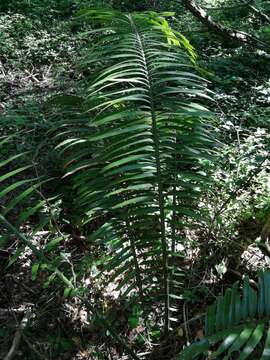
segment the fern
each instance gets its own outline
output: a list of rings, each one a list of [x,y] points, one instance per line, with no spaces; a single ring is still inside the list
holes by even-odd
[[[99,66],[101,73],[90,83],[84,107],[86,111],[83,121],[62,126],[59,136],[65,139],[58,146],[64,156],[66,176],[72,177],[75,194],[75,212],[81,213],[81,224],[96,226],[96,231],[89,236],[88,241],[96,241],[104,245],[111,253],[103,271],[109,273],[108,282],[118,279],[117,289],[122,291],[122,296],[138,293],[142,304],[154,295],[163,299],[165,308],[164,329],[168,332],[173,299],[177,298],[182,281],[183,272],[174,266],[176,256],[185,256],[176,250],[183,241],[177,228],[187,217],[197,217],[196,204],[201,189],[207,182],[203,174],[199,174],[199,161],[209,155],[212,142],[204,121],[210,113],[196,100],[208,98],[205,81],[195,74],[193,66],[194,58],[193,50],[185,38],[173,32],[164,18],[157,14],[126,14],[102,10],[86,10],[80,13],[82,21],[96,22],[103,27],[88,33],[99,32],[98,43],[84,61],[84,66]]]
[[[205,318],[205,339],[198,343],[192,345],[184,350],[177,358],[179,360],[191,360],[199,358],[203,355],[205,359],[233,359],[244,360],[256,355],[255,359],[265,360],[270,358],[270,329],[269,325],[270,311],[270,271],[265,271],[261,273],[259,280],[258,290],[256,291],[250,287],[249,277],[245,277],[242,292],[239,291],[239,285],[237,281],[231,289],[227,289],[224,296],[220,296],[208,309]],[[215,351],[209,352],[212,347],[218,348]]]

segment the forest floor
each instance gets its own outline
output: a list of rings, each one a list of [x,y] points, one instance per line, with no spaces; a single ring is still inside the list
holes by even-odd
[[[21,337],[14,349],[16,353],[15,359],[42,359],[46,360],[57,359],[92,360],[103,359],[103,353],[110,354],[110,359],[127,359],[102,331],[100,327],[95,323],[89,310],[77,298],[69,299],[64,296],[62,286],[54,283],[45,286],[48,275],[46,271],[41,271],[36,278],[33,273],[32,265],[36,260],[30,249],[25,249],[15,262],[7,267],[8,258],[1,257],[0,284],[0,359],[4,359],[14,344],[19,333]],[[183,308],[179,308],[179,318],[186,318],[186,323],[179,323],[169,339],[155,349],[155,342],[149,338],[148,342],[144,341],[143,345],[138,353],[150,355],[153,351],[152,359],[169,359],[182,347],[186,340],[182,335],[187,325],[190,338],[197,339],[201,337],[202,317],[205,308],[213,299],[236,281],[241,279],[241,273],[232,270],[221,280],[206,273],[197,277],[197,283],[188,285],[194,291],[186,295],[191,298],[183,302]],[[94,296],[96,301],[101,303],[108,318],[112,317],[115,326],[121,334],[132,342],[140,337],[140,332],[145,329],[142,324],[133,329],[128,326],[130,311],[113,296],[109,289],[105,292],[96,292]],[[267,259],[255,246],[251,246],[242,254],[243,262],[251,274],[267,265]],[[62,243],[64,253],[71,253],[70,261],[74,264],[80,260],[81,252],[74,241]],[[48,236],[48,232],[39,232],[35,238],[36,246],[42,245]],[[89,276],[84,279],[84,286],[89,288],[89,296],[93,295],[93,279]],[[30,315],[27,319],[27,327],[21,332],[20,325],[29,311]],[[198,282],[207,283],[207,291],[203,293],[203,289]],[[15,241],[10,248],[8,254],[12,254]],[[190,272],[198,270],[190,268]]]

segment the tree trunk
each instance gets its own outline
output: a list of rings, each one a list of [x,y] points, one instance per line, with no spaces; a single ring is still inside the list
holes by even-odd
[[[228,28],[214,21],[211,16],[209,16],[207,12],[202,8],[196,4],[194,0],[181,0],[186,9],[190,11],[199,21],[208,27],[209,29],[222,37],[227,40],[252,45],[258,48],[264,48],[264,49],[268,46],[262,42],[258,39],[244,32]]]

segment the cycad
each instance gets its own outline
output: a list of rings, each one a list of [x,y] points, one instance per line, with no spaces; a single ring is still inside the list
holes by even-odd
[[[179,294],[182,272],[174,266],[176,257],[181,255],[176,246],[184,241],[177,232],[186,216],[197,216],[194,205],[206,180],[203,174],[198,172],[200,159],[208,155],[211,142],[204,120],[209,113],[195,100],[208,97],[204,80],[195,74],[193,64],[193,50],[185,38],[172,31],[166,20],[156,13],[138,14],[125,14],[108,11],[85,10],[81,14],[81,20],[102,24],[97,43],[84,61],[84,66],[101,68],[100,74],[90,83],[85,104],[87,110],[84,121],[66,128],[60,135],[67,137],[59,146],[65,155],[65,164],[67,175],[73,176],[75,195],[75,209],[82,217],[82,224],[94,224],[98,229],[88,238],[103,243],[111,254],[103,269],[110,273],[109,281],[117,280],[123,295],[137,293],[144,304],[148,295],[164,298],[165,307],[165,331],[169,329],[170,299]]]
[[[205,333],[206,337],[203,341],[194,344],[184,350],[177,358],[179,360],[208,359],[221,359],[225,360],[233,359],[242,360],[251,358],[265,360],[270,359],[270,329],[269,325],[270,317],[270,271],[261,272],[257,291],[251,288],[248,277],[245,277],[242,292],[239,291],[239,282],[235,283],[232,289],[227,289],[224,296],[220,296],[208,309],[205,318]],[[210,351],[212,347],[216,347],[216,351]]]

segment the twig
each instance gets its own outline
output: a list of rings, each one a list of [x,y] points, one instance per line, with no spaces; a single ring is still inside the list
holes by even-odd
[[[6,318],[12,314],[12,313],[16,313],[18,314],[23,313],[25,312],[25,308],[0,308],[0,319],[2,319]]]
[[[186,314],[186,301],[183,306],[183,312],[184,324],[186,339],[188,344],[190,344],[189,331],[188,322]]]
[[[18,280],[11,276],[12,280],[13,281],[20,286],[26,290],[26,291],[35,295],[37,295],[37,292],[32,289],[26,285],[22,282]]]
[[[35,82],[40,83],[40,82],[36,77],[37,74],[30,73],[27,69],[26,72],[28,73],[28,77],[25,79],[30,78],[35,81]]]
[[[42,354],[32,345],[24,334],[23,335],[22,333],[23,339],[32,351],[36,353],[40,359],[44,360],[48,360],[48,358],[44,355]]]
[[[15,356],[17,351],[20,344],[21,338],[24,330],[27,325],[29,320],[31,316],[31,311],[32,310],[28,309],[19,326],[16,332],[13,340],[12,345],[8,353],[4,358],[3,360],[12,360]]]

